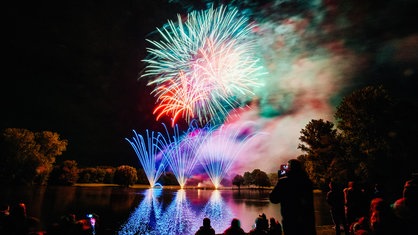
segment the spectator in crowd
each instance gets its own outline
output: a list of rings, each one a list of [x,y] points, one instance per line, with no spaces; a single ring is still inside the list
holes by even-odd
[[[269,221],[270,221],[270,225],[268,230],[268,234],[271,235],[282,235],[282,227],[280,223],[273,217],[271,217]]]
[[[24,235],[31,234],[36,234],[40,232],[41,230],[40,223],[39,219],[27,215],[26,205],[23,203],[17,203],[17,204],[11,207],[10,212],[9,219],[7,224],[5,227],[6,233],[4,234]]]
[[[235,218],[233,219],[232,219],[230,227],[229,227],[225,230],[223,234],[226,235],[242,235],[246,234],[242,228],[241,229],[241,224],[239,220],[240,219]]]
[[[358,219],[358,220],[353,222],[350,227],[350,234],[355,235],[369,235],[370,233],[369,222],[368,217],[365,216]]]
[[[353,181],[349,181],[351,182],[348,182],[348,187],[344,189],[345,207],[346,219],[349,226],[360,218],[366,216],[367,216],[368,212],[367,213],[369,206],[368,199],[361,189],[359,188],[357,183]]]
[[[262,217],[260,215],[257,219],[256,217],[255,226],[254,228],[250,230],[249,234],[252,235],[266,235],[268,234],[267,231],[268,228],[265,227],[265,223]]]
[[[287,235],[315,235],[316,231],[314,215],[313,196],[313,185],[302,165],[300,161],[296,159],[292,159],[288,161],[288,168],[285,176],[280,177],[272,192],[270,194],[270,201],[273,203],[280,203],[281,209],[283,232]]]
[[[412,234],[418,234],[418,228],[417,230],[418,222],[418,184],[417,179],[407,180],[404,186],[402,197],[395,201],[392,206],[394,213],[400,224],[398,232],[401,234],[409,235]]]
[[[266,213],[263,213],[259,215],[258,218],[260,221],[259,220],[260,225],[259,223],[260,228],[264,230],[268,230],[269,226],[269,222],[266,215],[264,214]]]
[[[196,235],[215,235],[215,230],[211,227],[211,223],[210,219],[206,217],[206,218],[203,219],[203,224],[195,234]]]
[[[340,235],[341,233],[341,227],[343,227],[345,235],[349,235],[349,231],[347,223],[345,216],[344,197],[344,194],[342,189],[338,184],[334,182],[330,182],[329,185],[330,190],[328,192],[326,196],[326,200],[328,204],[330,207],[330,211],[333,222],[335,227],[336,235]]]
[[[378,235],[406,234],[400,231],[404,231],[403,230],[390,207],[389,203],[387,203],[384,199],[380,198],[374,198],[371,202],[369,208],[369,214],[360,218],[353,222],[350,230],[353,235],[363,234]]]
[[[10,208],[8,204],[2,204],[0,210],[0,234],[6,234],[6,226],[7,226],[9,222],[8,222],[10,218],[9,219],[10,212]]]
[[[388,235],[397,234],[398,229],[399,227],[389,203],[387,203],[384,199],[380,198],[374,198],[371,202],[370,207],[369,224],[370,230],[373,235]]]
[[[47,227],[47,235],[87,235],[102,234],[102,231],[97,231],[96,228],[97,224],[96,223],[100,217],[96,214],[89,214],[84,218],[77,219],[75,214],[71,213],[60,217],[58,221],[53,223]]]

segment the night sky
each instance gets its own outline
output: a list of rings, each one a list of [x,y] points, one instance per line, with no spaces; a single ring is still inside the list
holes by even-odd
[[[130,146],[124,138],[132,135],[132,129],[136,129],[140,132],[146,128],[152,128],[156,123],[152,114],[154,99],[149,93],[145,80],[137,81],[143,67],[141,60],[145,55],[145,36],[164,23],[168,17],[175,17],[176,12],[165,0],[148,1],[22,1],[11,3],[4,9],[7,21],[5,68],[1,90],[1,102],[3,109],[1,117],[1,128],[13,127],[39,131],[47,130],[59,133],[62,139],[68,139],[69,143],[67,150],[59,159],[76,159],[80,165],[112,165],[127,164],[139,167],[138,162]]]
[[[51,131],[59,133],[61,138],[70,141],[67,150],[58,160],[74,159],[82,166],[111,165],[115,166],[126,164],[139,167],[138,159],[124,137],[131,137],[133,128],[140,133],[148,129],[160,131],[163,120],[156,121],[152,112],[156,98],[149,94],[152,90],[144,79],[138,80],[145,66],[142,61],[146,56],[146,40],[157,27],[162,27],[169,19],[176,20],[176,13],[186,14],[188,8],[205,6],[202,2],[193,6],[184,0],[181,6],[177,1],[157,0],[106,1],[25,1],[9,2],[2,7],[5,15],[3,38],[6,53],[2,55],[5,61],[1,89],[1,103],[0,128],[23,128],[33,131]],[[417,1],[400,0],[376,1],[338,1],[326,0],[314,9],[304,1],[234,1],[251,13],[254,20],[266,19],[270,21],[284,23],[288,19],[309,19],[304,31],[316,33],[299,35],[304,41],[313,41],[336,54],[350,54],[351,65],[356,67],[355,73],[344,86],[338,88],[338,94],[326,99],[335,106],[340,96],[364,84],[387,84],[398,97],[417,105],[418,27],[416,17]],[[275,116],[295,114],[295,108],[282,108]],[[309,59],[309,52],[298,52]],[[335,27],[348,21],[347,27]],[[315,16],[320,11],[322,18]],[[353,70],[344,69],[341,73]]]

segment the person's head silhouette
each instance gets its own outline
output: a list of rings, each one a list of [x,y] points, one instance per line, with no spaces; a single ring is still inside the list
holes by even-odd
[[[235,219],[232,219],[231,223],[231,227],[236,228],[240,228],[241,227],[240,222],[237,218],[233,218]]]
[[[210,219],[206,217],[206,218],[203,219],[203,226],[206,227],[211,227],[211,223]]]

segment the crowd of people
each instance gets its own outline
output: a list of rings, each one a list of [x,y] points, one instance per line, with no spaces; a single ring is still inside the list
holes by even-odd
[[[17,203],[16,205],[10,206],[6,204],[2,205],[1,211],[0,230],[0,234],[13,234],[20,235],[37,234],[38,231],[40,231],[40,223],[39,219],[27,215],[26,206],[24,203]]]
[[[97,214],[91,214],[90,217],[79,219],[73,214],[66,215],[59,218],[59,220],[49,225],[47,229],[43,229],[39,219],[28,215],[26,209],[26,204],[20,202],[11,206],[5,204],[1,206],[0,223],[0,234],[3,235],[75,235],[95,235],[95,228],[98,218]]]
[[[329,186],[329,190],[326,195],[326,200],[330,207],[331,216],[334,223],[336,235],[340,235],[343,230],[346,235],[385,235],[400,234],[407,235],[418,234],[418,180],[416,176],[405,182],[402,197],[392,203],[385,193],[381,184],[376,184],[372,193],[369,194],[367,190],[360,188],[358,184],[354,181],[348,182],[347,187],[344,188],[334,182],[330,182]],[[316,235],[313,201],[313,190],[311,181],[307,175],[301,163],[295,159],[291,159],[288,163],[287,173],[280,177],[275,187],[269,196],[272,203],[280,203],[281,209],[283,231],[285,235]],[[279,169],[279,176],[282,175]]]
[[[346,188],[343,188],[334,182],[330,182],[326,200],[330,207],[331,214],[335,227],[336,235],[340,235],[343,230],[346,235],[379,235],[400,234],[407,235],[418,234],[418,182],[416,178],[406,181],[401,198],[391,202],[387,195],[385,195],[381,185],[376,184],[372,193],[367,193],[367,190],[360,188],[356,182],[349,182]]]
[[[414,235],[418,234],[418,178],[415,176],[405,182],[402,197],[392,202],[386,197],[382,185],[376,184],[372,193],[369,194],[354,181],[348,182],[347,187],[343,187],[334,182],[329,182],[329,190],[326,195],[326,201],[330,207],[331,216],[334,223],[335,234],[339,235],[343,232],[347,235],[391,235],[395,234],[410,235]],[[261,215],[256,219],[254,228],[248,233],[244,233],[240,227],[238,219],[233,219],[230,227],[222,234],[272,234],[297,235],[316,235],[316,231],[313,198],[313,185],[302,165],[301,162],[295,159],[290,159],[286,167],[286,171],[283,175],[283,168],[278,171],[279,180],[270,194],[270,201],[273,203],[280,203],[282,219],[281,223],[272,218],[269,223],[265,216]],[[215,234],[213,233],[200,233],[200,229],[195,235],[204,234]]]
[[[221,234],[226,235],[247,235],[245,234],[254,235],[282,235],[282,227],[280,223],[274,217],[270,217],[270,219],[267,219],[266,215],[263,213],[256,218],[253,228],[250,231],[246,232],[241,228],[240,220],[236,218],[232,219],[230,226]],[[214,235],[220,233],[215,233],[215,230],[212,228],[210,218],[203,218],[203,224],[195,234],[196,235]]]
[[[373,193],[369,194],[354,181],[348,182],[346,188],[334,182],[329,182],[329,190],[326,194],[326,201],[330,208],[330,212],[335,228],[335,234],[339,235],[343,232],[347,235],[390,235],[394,234],[413,235],[418,234],[418,180],[416,176],[405,182],[401,198],[391,201],[382,189],[382,185],[376,184]],[[240,220],[236,218],[232,219],[231,224],[222,234],[229,235],[239,235],[244,234],[257,235],[261,234],[308,235],[316,235],[316,231],[313,198],[313,185],[300,161],[291,158],[287,163],[285,175],[279,169],[279,178],[269,197],[271,203],[280,203],[282,219],[281,223],[271,216],[269,220],[263,212],[255,220],[254,227],[246,233],[241,227]],[[54,234],[91,235],[96,233],[95,226],[98,221],[98,216],[93,214],[78,220],[75,215],[71,214],[63,217],[56,223],[51,224],[46,231],[42,231],[40,221],[36,218],[27,215],[25,203],[18,203],[14,206],[2,205],[0,209],[0,234],[31,235]],[[194,235],[210,235],[219,234],[212,228],[210,218],[203,218],[203,224]]]

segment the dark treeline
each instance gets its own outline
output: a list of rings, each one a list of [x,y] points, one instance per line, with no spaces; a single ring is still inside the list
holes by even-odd
[[[297,158],[303,162],[310,177],[317,187],[326,188],[330,181],[345,185],[350,181],[358,182],[365,188],[370,188],[377,184],[382,185],[388,193],[399,195],[402,191],[402,186],[405,181],[411,178],[414,173],[418,171],[417,164],[415,160],[418,128],[416,121],[417,107],[407,101],[397,100],[382,86],[369,86],[355,91],[344,98],[334,114],[335,122],[324,120],[312,120],[301,130],[300,143],[298,147],[305,153]]]

